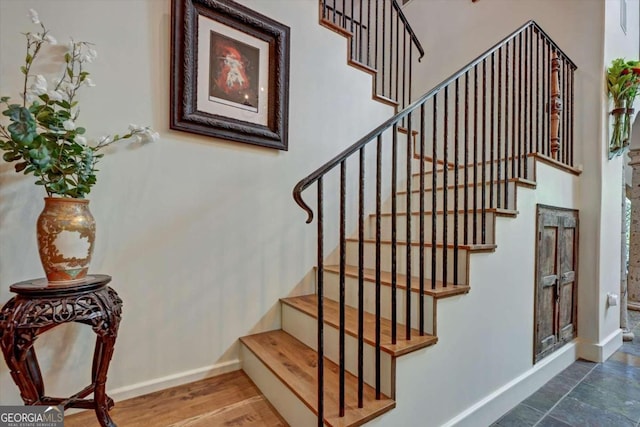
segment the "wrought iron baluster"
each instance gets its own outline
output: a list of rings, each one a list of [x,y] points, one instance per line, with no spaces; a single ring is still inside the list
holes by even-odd
[[[359,156],[359,182],[358,227],[358,408],[363,408],[364,384],[364,237],[365,181],[365,145],[360,149]]]
[[[340,237],[339,246],[340,250],[339,273],[339,346],[339,416],[343,418],[345,411],[345,302],[345,279],[346,257],[346,226],[345,222],[346,210],[346,160],[343,160],[340,165]]]
[[[407,141],[406,164],[407,195],[406,206],[406,271],[405,312],[406,340],[411,340],[411,299],[412,279],[411,275],[412,271],[411,258],[411,244],[412,240],[411,229],[412,224],[411,193],[412,187],[411,183],[412,179],[412,169],[411,165],[412,159],[412,145],[413,141],[412,126],[412,113],[408,113],[407,128],[408,136]]]
[[[376,153],[377,151],[376,168],[376,244],[375,276],[376,278],[375,289],[375,366],[376,376],[375,380],[376,396],[377,400],[381,399],[381,203],[382,181],[382,134],[377,137]]]
[[[323,201],[323,179],[321,176],[317,182],[317,263],[318,267],[317,274],[317,301],[318,321],[317,325],[318,381],[317,393],[318,399],[318,427],[323,427],[324,409],[324,341],[323,337],[324,323],[323,297],[324,293],[324,235],[323,224],[324,220]]]

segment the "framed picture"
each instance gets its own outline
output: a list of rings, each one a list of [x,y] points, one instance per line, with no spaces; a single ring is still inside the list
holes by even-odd
[[[288,149],[289,28],[273,20],[230,0],[173,0],[172,15],[171,116],[170,125],[172,129],[284,150]]]

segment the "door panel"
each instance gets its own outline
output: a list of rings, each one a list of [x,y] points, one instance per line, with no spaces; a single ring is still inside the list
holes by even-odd
[[[538,205],[537,223],[538,237],[536,252],[536,283],[534,347],[534,362],[538,361],[572,339],[576,336],[576,299],[577,237],[578,215],[576,211]]]

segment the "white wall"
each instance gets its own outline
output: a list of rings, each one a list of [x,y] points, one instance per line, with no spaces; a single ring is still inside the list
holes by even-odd
[[[169,130],[170,0],[0,0],[0,93],[18,97],[21,83],[19,69],[24,56],[22,33],[36,29],[27,16],[28,8],[35,8],[51,32],[62,43],[70,37],[95,42],[99,57],[89,70],[97,86],[86,90],[81,99],[81,122],[91,137],[124,130],[130,122],[152,126],[162,134],[159,142],[132,150],[124,147],[108,155],[101,164],[97,185],[88,198],[99,229],[91,272],[112,274],[114,287],[124,300],[124,313],[107,387],[119,398],[211,374],[218,369],[237,368],[237,338],[252,332],[279,326],[278,298],[290,294],[315,265],[315,225],[305,225],[306,217],[290,197],[295,183],[391,115],[391,108],[371,100],[371,77],[346,65],[346,40],[318,25],[317,1],[245,0],[240,2],[291,27],[289,152],[281,152]],[[33,184],[33,178],[16,175],[9,164],[0,163],[0,302],[10,299],[9,287],[13,282],[42,276],[35,243],[35,221],[42,207],[43,190]],[[82,326],[54,329],[36,342],[49,394],[69,394],[87,384],[93,347],[92,331]],[[0,404],[19,403],[19,395],[4,363],[0,363]],[[305,196],[313,202],[314,190]]]

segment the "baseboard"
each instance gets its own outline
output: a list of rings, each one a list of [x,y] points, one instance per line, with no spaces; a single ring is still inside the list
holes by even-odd
[[[525,399],[548,381],[567,367],[577,359],[577,342],[573,341],[536,364],[530,369],[464,411],[444,424],[443,427],[463,426],[476,427],[480,425],[489,425],[494,422],[503,414]]]
[[[617,329],[602,341],[598,343],[580,342],[578,346],[578,354],[580,358],[596,362],[602,362],[608,359],[622,344],[622,329]]]
[[[235,359],[230,361],[203,367],[166,376],[114,389],[108,391],[109,396],[113,398],[116,402],[136,397],[157,391],[212,377],[241,369],[241,364],[239,359]]]

